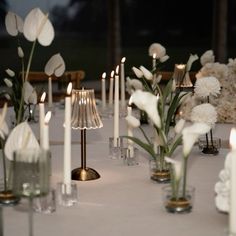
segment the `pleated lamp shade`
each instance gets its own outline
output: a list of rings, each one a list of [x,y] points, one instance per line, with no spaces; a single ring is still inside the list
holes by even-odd
[[[73,129],[95,129],[103,127],[103,124],[97,110],[94,92],[93,88],[88,90],[84,89],[80,90],[75,89],[73,90],[72,91],[72,110],[71,125]]]

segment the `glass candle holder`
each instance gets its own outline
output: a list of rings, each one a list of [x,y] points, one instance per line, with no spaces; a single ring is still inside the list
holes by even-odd
[[[122,151],[123,160],[124,164],[130,166],[138,165],[138,158],[139,150],[133,146],[131,150],[129,147],[125,147],[127,148],[122,148],[122,149],[121,153]]]
[[[75,183],[71,183],[71,185],[69,186],[66,184],[62,183],[58,183],[57,188],[57,200],[59,205],[67,207],[72,206],[78,203],[78,194],[77,185]]]
[[[123,139],[121,137],[117,138],[116,142],[115,142],[114,143],[114,139],[115,138],[111,137],[109,139],[109,157],[112,159],[118,159],[122,158],[122,153],[121,151],[123,147]],[[116,143],[116,145],[114,144]]]
[[[213,138],[209,140],[205,138],[201,138],[198,140],[198,144],[199,148],[202,152],[202,153],[206,154],[217,155],[219,152],[220,147],[221,149],[221,140],[222,139],[218,138],[213,137]]]

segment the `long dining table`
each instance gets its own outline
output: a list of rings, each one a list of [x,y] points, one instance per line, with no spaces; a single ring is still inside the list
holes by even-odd
[[[191,236],[222,236],[227,235],[228,227],[228,215],[220,212],[216,209],[214,186],[219,179],[218,175],[224,164],[225,157],[229,151],[227,144],[221,147],[218,155],[214,156],[203,154],[196,144],[193,149],[189,159],[187,183],[196,188],[193,211],[186,214],[174,214],[166,212],[162,200],[162,188],[166,184],[159,184],[151,180],[149,174],[149,159],[146,153],[139,149],[138,164],[131,166],[125,165],[122,159],[110,159],[109,154],[109,137],[113,137],[113,118],[103,118],[103,128],[87,131],[87,166],[95,169],[102,177],[92,181],[73,181],[78,187],[78,204],[68,207],[61,206],[57,204],[56,211],[50,214],[34,213],[34,236],[57,236],[109,236],[132,235],[138,236],[149,235],[168,236],[172,235]],[[56,188],[58,183],[63,180],[63,139],[64,131],[63,127],[64,115],[64,110],[57,107],[49,125],[50,139],[50,149],[52,156],[52,169],[51,184],[52,188]],[[3,224],[5,236],[28,235],[28,212],[16,207],[3,207]],[[80,166],[80,130],[72,130],[72,169]],[[226,144],[233,124],[217,124],[213,133],[215,137],[220,137]],[[120,135],[125,135],[127,131],[125,119],[120,117]],[[38,123],[30,123],[31,127],[37,137],[39,128]],[[144,129],[151,133],[150,126],[145,124]],[[134,130],[135,135],[139,135],[139,130]]]

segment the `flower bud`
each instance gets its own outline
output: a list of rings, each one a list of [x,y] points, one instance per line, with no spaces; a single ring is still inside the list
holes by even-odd
[[[13,86],[12,81],[6,78],[4,78],[4,81],[7,86],[8,88],[9,86],[9,88]]]
[[[7,74],[11,77],[14,77],[15,76],[15,72],[8,68],[8,69],[5,70]]]
[[[10,95],[8,94],[6,94],[4,95],[6,99],[10,101],[11,99]]]
[[[24,56],[24,53],[21,47],[20,46],[17,48],[18,52],[18,56],[21,58],[25,57]]]
[[[132,67],[132,69],[135,74],[138,78],[142,78],[143,76],[143,72],[137,68],[136,67]]]

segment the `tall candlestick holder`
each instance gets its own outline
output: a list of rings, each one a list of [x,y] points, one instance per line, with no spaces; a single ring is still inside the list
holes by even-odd
[[[103,127],[101,119],[97,110],[95,101],[94,90],[87,90],[83,89],[81,90],[72,90],[72,119],[71,123],[73,129],[80,129],[81,133],[81,167],[72,170],[72,180],[84,181],[93,180],[100,178],[100,174],[95,170],[87,166],[86,155],[86,129],[95,129]]]

